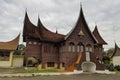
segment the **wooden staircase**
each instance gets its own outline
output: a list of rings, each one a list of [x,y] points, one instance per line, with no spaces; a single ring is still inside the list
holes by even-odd
[[[76,61],[76,64],[79,64],[80,61],[82,56],[82,51],[81,54],[80,52]]]
[[[78,57],[76,61],[71,64],[68,68],[63,71],[64,72],[73,72],[75,68],[74,64],[75,66],[75,64],[79,64],[80,61],[82,56],[82,52],[78,54]]]

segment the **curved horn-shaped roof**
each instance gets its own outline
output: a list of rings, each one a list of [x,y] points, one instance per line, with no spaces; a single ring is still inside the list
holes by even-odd
[[[56,33],[50,31],[46,28],[44,27],[39,17],[38,22],[38,27],[40,34],[40,35],[42,38],[42,40],[47,41],[54,42],[58,42],[63,40],[64,39],[64,35]]]
[[[96,24],[94,31],[93,30],[93,35],[94,35],[98,42],[98,44],[107,44],[103,39],[99,33],[97,27],[97,26]]]
[[[28,16],[27,12],[26,10],[24,22],[23,35],[23,41],[25,42],[26,41],[25,36],[28,36],[36,38],[40,38],[40,35],[39,35],[37,26],[33,25],[35,24],[32,24]]]
[[[17,47],[19,43],[19,41],[20,33],[16,38],[10,41],[6,42],[0,42],[0,50],[6,50],[11,51],[16,50]]]
[[[63,40],[64,39],[64,35],[54,33],[50,31],[46,28],[44,27],[39,18],[38,17],[38,22],[37,26],[33,25],[29,19],[27,12],[26,11],[24,23],[23,36],[23,41],[26,42],[26,38],[25,40],[26,36],[34,38],[37,38],[41,40],[52,42],[58,42]]]
[[[82,4],[81,6],[79,16],[76,24],[74,28],[65,36],[65,40],[72,34],[77,27],[82,27],[80,26],[79,25],[79,24],[83,24],[86,29],[95,43],[97,43],[97,41],[91,32],[89,28],[85,19],[82,7]]]
[[[111,58],[115,56],[120,56],[120,49],[116,43],[115,44],[115,48],[113,53],[111,57]]]

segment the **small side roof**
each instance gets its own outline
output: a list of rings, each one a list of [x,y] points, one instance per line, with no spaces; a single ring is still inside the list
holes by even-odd
[[[19,41],[20,33],[16,38],[10,41],[6,42],[0,42],[0,50],[1,50],[5,51],[3,50],[12,51],[16,50],[17,47],[19,43]]]
[[[44,26],[41,21],[39,17],[38,20],[38,27],[41,39],[41,40],[46,41],[55,42],[59,42],[64,40],[64,35],[56,33],[53,32],[44,27]]]
[[[26,10],[24,22],[23,35],[23,41],[26,42],[26,36],[30,36],[28,37],[33,38],[40,39],[42,41],[55,42],[59,42],[63,40],[64,40],[64,35],[52,32],[53,31],[50,31],[46,28],[44,26],[41,21],[39,17],[38,18],[38,23],[36,27],[34,24],[32,24],[28,16],[27,12]]]
[[[120,49],[116,43],[115,44],[115,48],[113,53],[111,57],[111,58],[115,56],[120,56]]]
[[[93,35],[94,35],[98,42],[98,44],[107,44],[101,36],[98,31],[97,26],[96,24],[94,31],[93,30]]]

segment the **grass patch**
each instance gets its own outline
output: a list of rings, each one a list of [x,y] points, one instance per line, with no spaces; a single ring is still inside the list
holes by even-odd
[[[37,70],[30,70],[18,71],[12,73],[55,73],[60,71],[53,69],[55,70],[47,70],[41,69],[43,70],[39,70],[35,69]]]
[[[116,71],[115,70],[116,74],[120,74],[120,71]]]

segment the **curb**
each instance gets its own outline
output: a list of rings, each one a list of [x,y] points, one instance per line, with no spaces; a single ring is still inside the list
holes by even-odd
[[[42,76],[51,75],[49,76],[56,75],[69,75],[76,74],[80,74],[82,72],[77,73],[71,72],[67,72],[65,73],[24,73],[12,74],[0,74],[0,77],[24,77],[37,76]]]
[[[0,74],[0,77],[24,77],[37,76],[49,76],[50,74],[50,76],[54,75],[58,76],[56,75],[67,75],[80,74],[85,74],[83,73],[89,74],[90,72],[76,71],[75,72],[71,72],[57,73],[25,73],[11,74]],[[108,72],[104,71],[97,71],[94,73],[105,74],[115,74],[115,72],[110,72],[106,71]]]

